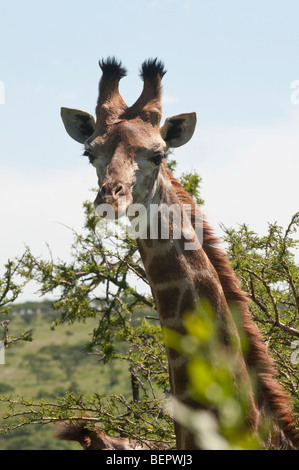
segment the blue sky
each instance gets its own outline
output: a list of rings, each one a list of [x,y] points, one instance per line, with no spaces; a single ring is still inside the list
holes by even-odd
[[[0,262],[21,253],[25,243],[41,254],[47,241],[61,258],[69,249],[71,236],[61,223],[79,229],[82,222],[82,200],[94,197],[89,190],[97,183],[94,171],[81,156],[81,146],[70,139],[65,132],[59,116],[60,106],[67,106],[94,112],[100,75],[98,60],[113,54],[121,59],[128,70],[128,76],[121,81],[121,91],[128,105],[136,100],[142,87],[138,72],[141,62],[150,57],[160,57],[168,71],[164,78],[164,117],[183,112],[197,111],[198,125],[192,141],[175,152],[180,170],[196,169],[203,178],[202,195],[206,202],[206,215],[217,230],[220,222],[231,227],[247,221],[254,230],[263,232],[269,222],[276,220],[284,226],[298,207],[299,105],[291,102],[291,83],[299,78],[299,2],[295,0],[250,0],[97,0],[53,0],[49,2],[33,0],[0,0],[0,82],[5,86],[5,103],[0,105],[0,199],[1,241]]]

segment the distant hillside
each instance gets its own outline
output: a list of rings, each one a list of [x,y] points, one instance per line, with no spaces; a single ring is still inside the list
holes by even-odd
[[[58,314],[54,312],[52,308],[52,301],[48,300],[44,300],[39,302],[37,301],[28,301],[21,303],[14,303],[11,307],[11,312],[13,315],[20,314],[20,315],[29,314],[39,313],[44,315],[47,314],[56,315]]]
[[[121,393],[130,396],[130,381],[129,372],[124,368],[123,364],[116,361],[106,365],[97,364],[96,357],[88,355],[84,350],[97,323],[96,319],[88,319],[84,322],[60,326],[51,332],[51,326],[58,314],[52,310],[50,300],[41,302],[27,302],[13,305],[10,316],[11,326],[14,335],[29,329],[33,329],[33,342],[20,342],[6,352],[5,365],[0,365],[0,394],[16,394],[29,398],[50,400],[54,402],[57,396],[62,395],[69,391],[88,394],[99,393]],[[53,436],[53,426],[22,428],[6,435],[0,435],[0,450],[77,449],[81,449],[79,445],[55,440]],[[5,405],[0,403],[0,415],[5,414]]]

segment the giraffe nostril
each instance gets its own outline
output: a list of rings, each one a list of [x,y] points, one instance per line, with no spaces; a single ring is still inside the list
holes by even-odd
[[[108,197],[112,197],[113,199],[117,199],[123,192],[124,194],[124,187],[120,182],[113,187],[109,184],[103,184],[100,191],[102,197],[104,198]]]
[[[112,191],[113,195],[117,197],[122,193],[124,188],[122,184],[118,184],[114,190]]]

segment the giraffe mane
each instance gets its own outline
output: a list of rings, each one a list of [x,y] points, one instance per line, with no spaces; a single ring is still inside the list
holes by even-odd
[[[227,302],[230,307],[236,307],[241,317],[242,325],[244,331],[247,336],[249,344],[249,350],[245,357],[247,365],[255,370],[258,376],[258,403],[260,407],[266,406],[276,419],[285,435],[290,441],[291,446],[299,447],[299,438],[288,397],[283,388],[274,377],[278,375],[272,359],[269,355],[261,333],[252,318],[249,308],[250,299],[241,289],[239,281],[232,268],[226,254],[220,247],[220,241],[211,228],[205,219],[203,221],[203,237],[202,246],[206,254],[217,273]],[[167,170],[168,177],[181,203],[191,205],[192,209],[191,216],[192,223],[194,227],[196,205],[192,198],[183,188],[180,182]]]

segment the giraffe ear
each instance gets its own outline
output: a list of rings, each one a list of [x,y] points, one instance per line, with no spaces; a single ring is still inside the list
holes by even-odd
[[[95,121],[94,117],[90,114],[86,112],[80,110],[61,107],[61,117],[63,121],[66,130],[69,135],[75,140],[80,143],[83,143],[93,134],[95,126]]]
[[[195,112],[191,113],[187,113],[176,115],[166,119],[164,124],[160,130],[161,136],[168,146],[173,148],[182,146],[190,140],[194,132],[196,124],[196,113]]]

